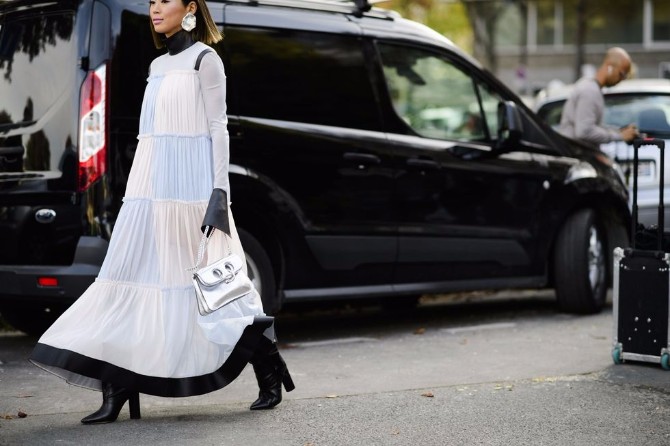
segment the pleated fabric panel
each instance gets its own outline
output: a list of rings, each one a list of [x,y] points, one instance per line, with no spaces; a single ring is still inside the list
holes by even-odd
[[[212,148],[197,71],[190,68],[204,45],[197,44],[178,55],[156,61],[152,66],[160,68],[149,77],[142,107],[138,145],[123,201],[110,242],[109,250],[96,280],[88,289],[43,335],[31,359],[37,365],[76,385],[99,390],[106,375],[142,392],[165,396],[189,396],[216,390],[234,379],[246,363],[263,331],[272,327],[272,318],[264,317],[260,296],[255,292],[205,317],[198,315],[189,267],[194,266],[201,235],[200,227],[212,189]],[[232,251],[245,258],[231,214],[232,241],[217,230],[211,239],[203,265],[220,258]]]

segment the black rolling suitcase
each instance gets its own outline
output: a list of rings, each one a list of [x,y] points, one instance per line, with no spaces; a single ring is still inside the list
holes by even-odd
[[[614,343],[612,354],[614,362],[618,364],[626,360],[659,363],[665,370],[670,370],[670,349],[668,343],[670,339],[669,309],[670,295],[670,254],[665,251],[663,246],[664,226],[664,205],[663,200],[664,178],[664,140],[646,138],[634,140],[633,195],[633,203],[632,207],[633,219],[631,239],[632,247],[624,249],[618,247],[614,250],[613,299]],[[654,229],[638,227],[637,190],[638,152],[642,146],[656,146],[660,151],[660,181],[658,227]],[[636,241],[641,236],[647,238],[651,232],[657,232],[655,249],[644,249],[636,248]]]

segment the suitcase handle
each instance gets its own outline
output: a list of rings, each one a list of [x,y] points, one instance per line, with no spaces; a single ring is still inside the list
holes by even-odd
[[[664,259],[666,254],[661,251],[651,251],[637,250],[633,248],[624,248],[623,253],[624,257],[629,258],[633,257],[652,258],[662,260]]]
[[[661,139],[649,138],[637,138],[633,140],[634,154],[633,177],[633,196],[632,211],[633,223],[631,229],[631,236],[632,248],[635,248],[636,233],[638,222],[638,216],[637,193],[638,186],[637,182],[638,174],[638,151],[641,147],[650,145],[658,147],[660,151],[660,166],[659,170],[660,174],[659,185],[658,225],[657,242],[659,251],[664,250],[662,245],[664,230],[664,157],[665,141]]]

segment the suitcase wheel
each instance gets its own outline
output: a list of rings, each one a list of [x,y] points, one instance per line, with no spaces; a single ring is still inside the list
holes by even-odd
[[[622,350],[620,346],[616,346],[612,351],[612,358],[614,363],[616,364],[620,364],[623,362],[621,354]]]
[[[668,353],[664,353],[661,357],[661,365],[664,370],[670,370],[670,354]]]

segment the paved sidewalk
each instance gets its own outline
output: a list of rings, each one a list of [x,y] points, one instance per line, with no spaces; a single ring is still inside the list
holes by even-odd
[[[666,375],[659,369],[624,365],[610,368],[601,373],[576,376],[386,392],[340,397],[289,399],[272,411],[250,412],[247,403],[236,403],[184,406],[156,406],[144,410],[142,420],[129,420],[126,408],[116,423],[96,426],[82,426],[78,420],[89,412],[61,412],[0,421],[0,445],[246,445],[271,446],[380,445],[559,445],[571,446],[626,445],[670,445],[670,386]]]
[[[670,446],[670,373],[653,364],[611,364],[611,310],[593,316],[573,316],[556,313],[550,301],[539,300],[422,308],[407,316],[393,318],[380,313],[324,318],[313,317],[282,321],[282,350],[298,388],[285,396],[285,401],[273,411],[251,412],[248,407],[258,391],[250,366],[230,387],[199,397],[171,399],[142,396],[142,420],[129,420],[126,406],[115,424],[83,427],[79,420],[99,407],[101,394],[69,386],[25,361],[36,339],[14,334],[0,334],[0,445],[19,445],[241,445],[245,446],[452,445]],[[28,415],[19,419],[19,409]]]

